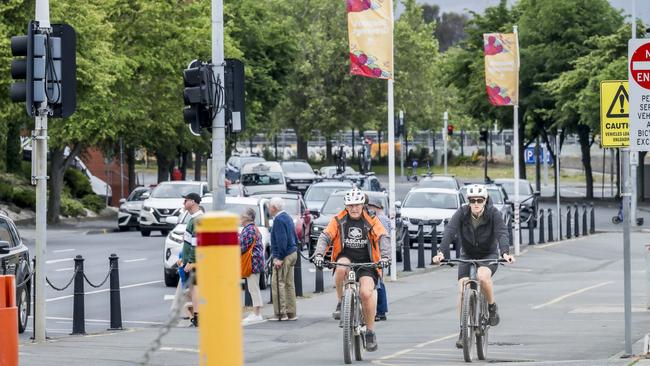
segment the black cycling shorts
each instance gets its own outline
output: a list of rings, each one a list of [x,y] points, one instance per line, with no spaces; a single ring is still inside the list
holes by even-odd
[[[379,274],[377,270],[372,268],[364,267],[366,268],[360,268],[356,270],[357,281],[358,280],[362,277],[371,277],[375,283],[375,287],[376,287],[379,279]],[[351,263],[355,263],[355,261],[344,255],[339,255],[337,259],[344,258],[348,259]]]
[[[470,263],[459,263],[458,270],[458,279],[469,277],[470,273]],[[468,260],[469,259],[493,259],[497,260],[499,257],[498,253],[493,253],[480,258],[471,258],[463,253],[460,259]],[[496,272],[499,264],[494,264],[488,265],[488,261],[484,263],[478,263],[478,267],[489,267],[492,277]]]

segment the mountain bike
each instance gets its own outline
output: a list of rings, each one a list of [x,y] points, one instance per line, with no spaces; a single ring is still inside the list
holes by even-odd
[[[456,263],[466,263],[470,264],[470,273],[469,278],[464,285],[461,301],[461,313],[460,317],[461,337],[463,345],[463,355],[466,362],[472,362],[472,351],[475,343],[476,345],[477,356],[479,360],[485,360],[487,355],[489,323],[489,316],[488,305],[485,297],[481,290],[480,283],[477,278],[478,263],[497,264],[502,264],[507,261],[504,259],[481,259],[477,260],[469,259],[448,259],[441,263],[452,266]]]
[[[373,262],[367,263],[354,263],[348,264],[325,261],[324,266],[330,268],[338,266],[346,267],[350,269],[345,283],[341,307],[341,315],[339,327],[343,328],[343,353],[345,365],[352,363],[352,355],[354,350],[354,357],[356,361],[362,361],[364,352],[366,348],[365,333],[366,335],[366,323],[364,317],[360,297],[356,271],[362,268],[368,268],[377,269],[381,265]]]

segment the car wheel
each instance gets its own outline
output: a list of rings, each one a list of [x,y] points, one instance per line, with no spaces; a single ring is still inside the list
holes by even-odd
[[[164,269],[164,277],[165,285],[168,287],[175,287],[178,285],[179,277],[177,273],[177,272],[166,269]]]
[[[167,236],[169,232],[169,230],[162,230],[160,231],[162,235],[163,236]]]
[[[118,230],[121,232],[124,232],[129,231],[130,228],[126,226],[118,226]]]
[[[29,291],[30,285],[29,281],[28,283],[17,290],[16,298],[17,302],[18,318],[18,329],[19,333],[23,333],[27,327],[29,316],[30,300]]]
[[[151,231],[147,229],[141,228],[140,230],[141,236],[145,237],[149,237],[151,233]]]

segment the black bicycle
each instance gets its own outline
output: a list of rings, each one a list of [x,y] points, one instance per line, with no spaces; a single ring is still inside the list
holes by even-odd
[[[382,266],[378,263],[353,263],[349,264],[325,261],[324,266],[330,268],[338,266],[346,267],[350,269],[345,283],[341,307],[341,316],[339,325],[343,330],[343,353],[345,365],[352,363],[352,354],[354,349],[354,357],[356,361],[362,361],[364,352],[366,348],[365,333],[366,335],[366,324],[363,313],[359,292],[357,273],[358,269],[367,268],[377,269]]]
[[[469,279],[464,285],[461,301],[461,312],[460,316],[461,338],[463,345],[463,354],[466,362],[472,362],[472,349],[476,340],[476,346],[477,356],[479,360],[485,360],[487,355],[489,323],[489,316],[488,305],[485,297],[481,290],[480,283],[477,278],[478,263],[501,264],[508,262],[504,259],[481,259],[477,260],[469,259],[444,259],[442,263],[453,267],[454,263],[468,263],[470,266]]]

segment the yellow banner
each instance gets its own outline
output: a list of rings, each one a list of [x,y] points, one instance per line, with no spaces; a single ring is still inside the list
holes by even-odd
[[[518,105],[519,63],[518,39],[514,33],[503,34],[501,33],[488,33],[483,35],[484,39],[485,70],[486,90],[491,104],[497,106]]]
[[[393,21],[392,0],[346,0],[347,4],[349,44],[350,50],[351,74],[375,78],[393,79]]]

